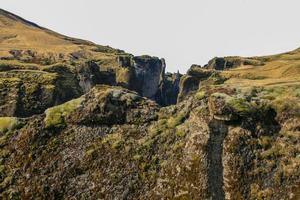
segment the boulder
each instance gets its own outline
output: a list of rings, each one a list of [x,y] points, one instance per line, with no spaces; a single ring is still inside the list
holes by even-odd
[[[75,124],[96,125],[104,124],[108,125],[129,123],[127,124],[141,123],[145,123],[149,121],[153,120],[157,117],[156,112],[159,107],[155,102],[146,99],[140,96],[136,93],[119,87],[101,86],[101,85],[95,87],[88,93],[82,97],[83,99],[80,106],[69,116],[68,121]]]

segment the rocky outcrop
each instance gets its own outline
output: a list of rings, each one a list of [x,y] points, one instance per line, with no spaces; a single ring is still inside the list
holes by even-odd
[[[163,78],[163,82],[161,83],[158,91],[155,98],[158,103],[163,106],[173,105],[177,103],[177,100],[179,92],[180,85],[180,80],[182,76],[179,72],[175,73],[166,73]]]
[[[70,67],[63,65],[55,65],[45,69],[44,71],[34,70],[9,70],[0,73],[1,79],[0,89],[1,91],[1,103],[0,116],[11,116],[26,117],[43,113],[48,108],[55,105],[60,104],[83,94],[83,88],[80,87],[76,74]]]
[[[135,76],[133,83],[136,91],[143,96],[147,97],[151,99],[155,99],[155,95],[156,95],[159,89],[160,85],[164,84],[163,83],[165,71],[165,63],[164,59],[152,58],[148,56],[142,56],[138,57],[134,57],[133,59],[133,63]]]
[[[63,64],[57,64],[46,67],[42,70],[22,70],[17,67],[13,68],[10,66],[2,67],[2,72],[0,72],[1,83],[0,86],[1,93],[0,108],[0,115],[5,116],[12,116],[25,117],[43,113],[49,107],[60,104],[77,97],[90,91],[96,84],[105,84],[113,86],[121,86],[137,92],[142,96],[152,99],[164,106],[176,103],[178,91],[179,76],[171,77],[165,76],[165,65],[164,60],[153,57],[145,56],[140,57],[125,57],[119,62],[123,65],[115,70],[102,70],[100,65],[92,61],[88,61],[74,66]]]
[[[201,84],[202,86],[203,82],[203,81],[207,81],[212,80],[214,81],[218,74],[212,70],[208,70],[203,68],[199,66],[195,66],[195,65],[189,69],[186,75],[182,76],[182,77],[180,80],[179,88],[178,101],[181,101],[192,93],[198,90]]]
[[[138,92],[140,95],[154,100],[161,105],[164,106],[176,104],[179,91],[179,81],[181,76],[179,73],[175,74],[166,74],[165,71],[166,66],[164,59],[160,59],[155,57],[146,56],[128,57],[119,57],[119,62],[122,67],[117,72],[117,84],[119,85]]]
[[[0,116],[16,116],[25,117],[30,116],[34,114],[41,113],[47,108],[53,106],[55,103],[55,97],[56,93],[55,88],[55,83],[57,79],[56,74],[52,73],[41,72],[37,71],[14,70],[0,73]]]
[[[117,124],[139,124],[149,122],[157,118],[156,112],[158,111],[158,105],[151,101],[141,97],[138,94],[122,88],[112,88],[103,85],[94,87],[89,93],[82,97],[81,105],[84,105],[75,110],[68,120],[72,123],[87,125],[92,126],[90,125],[104,124],[108,125]]]
[[[1,147],[2,170],[0,187],[2,197],[25,198],[59,198],[63,199],[71,197],[93,199],[98,198],[159,199],[276,199],[296,197],[299,177],[297,159],[297,144],[300,139],[296,136],[299,118],[294,116],[288,120],[278,121],[280,115],[271,106],[261,99],[254,98],[240,98],[241,93],[221,87],[206,90],[202,97],[192,96],[175,106],[160,108],[156,103],[128,90],[118,87],[96,86],[85,95],[79,98],[49,109],[43,114],[23,120],[16,118],[0,118],[2,128]]]
[[[221,70],[226,70],[239,67],[243,65],[247,65],[260,66],[264,65],[264,63],[262,59],[255,58],[251,58],[233,57],[216,57],[208,62],[208,64],[204,66],[204,67],[208,69]]]
[[[95,62],[89,61],[91,62],[88,62],[83,65],[81,65],[76,68],[77,72],[77,76],[79,81],[79,85],[82,89],[84,93],[86,93],[91,90],[91,89],[94,85],[102,83],[101,82],[101,77],[100,68]]]
[[[78,97],[88,92],[97,84],[104,84],[112,86],[121,86],[130,90],[136,91],[140,95],[156,101],[162,105],[175,104],[174,98],[171,100],[166,100],[166,92],[171,93],[170,90],[176,93],[171,95],[177,96],[176,89],[165,89],[172,88],[170,81],[165,81],[165,61],[156,57],[146,56],[134,56],[123,51],[106,46],[97,45],[91,42],[64,36],[29,22],[11,13],[0,9],[0,24],[1,26],[0,41],[3,46],[0,53],[0,116],[10,116],[27,117],[37,114],[41,114],[48,108]],[[45,41],[42,45],[37,41]],[[32,36],[30,37],[25,36],[24,33]],[[17,40],[13,38],[20,38]]]

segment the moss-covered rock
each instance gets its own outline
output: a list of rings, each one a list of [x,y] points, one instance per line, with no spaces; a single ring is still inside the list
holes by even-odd
[[[84,105],[76,110],[73,116],[70,117],[70,121],[73,123],[85,124],[87,125],[108,124],[140,123],[144,123],[153,120],[157,118],[156,113],[158,105],[152,101],[142,98],[138,94],[119,87],[97,86],[87,94],[83,97],[82,105]]]
[[[198,90],[202,88],[207,86],[216,85],[224,83],[225,79],[225,78],[220,75],[217,71],[203,68],[198,66],[194,66],[189,69],[186,75],[182,76],[179,87],[180,89],[178,96],[178,101],[181,101],[192,94],[193,94]]]
[[[17,118],[13,117],[0,117],[0,133],[4,133],[4,132],[12,130],[16,127],[18,122]]]
[[[211,115],[215,118],[219,120],[231,121],[232,120],[236,119],[236,115],[228,104],[228,102],[233,101],[234,101],[233,97],[223,93],[213,93],[209,98],[209,107]]]
[[[4,181],[2,196],[15,188],[23,188],[26,184],[29,190],[25,193],[20,189],[15,189],[14,195],[21,198],[26,197],[38,198],[59,196],[60,198],[79,197],[84,193],[85,197],[93,199],[99,197],[107,199],[112,197],[134,199],[138,198],[157,199],[165,198],[176,199],[184,198],[191,199],[205,199],[215,197],[233,198],[237,196],[242,199],[257,198],[270,198],[279,199],[287,196],[286,191],[296,191],[297,181],[299,177],[298,158],[298,119],[294,118],[285,122],[280,125],[270,107],[263,104],[264,100],[257,97],[242,99],[242,93],[219,86],[200,90],[201,94],[193,96],[176,105],[161,108],[152,101],[139,96],[135,93],[120,87],[96,86],[80,98],[47,110],[45,115],[31,117],[22,128],[15,130],[14,137],[9,136],[1,146],[2,150],[3,180],[7,177],[12,177],[11,181]],[[47,123],[52,124],[56,131],[44,127]],[[20,169],[20,173],[14,173],[8,169]],[[94,189],[85,189],[88,184]],[[49,190],[41,189],[50,185]],[[29,178],[21,174],[29,174]]]
[[[45,111],[46,115],[45,119],[44,120],[46,129],[47,128],[55,128],[64,127],[66,124],[66,118],[68,118],[76,109],[80,107],[83,100],[82,98],[78,98],[67,102],[61,105],[60,105],[53,107],[50,108]]]
[[[34,114],[38,114],[43,112],[46,108],[51,106],[54,104],[55,86],[56,74],[37,71],[20,71],[12,71],[4,72],[0,73],[0,85],[1,97],[0,104],[2,104],[0,111],[0,116],[30,116]]]
[[[261,59],[255,58],[251,58],[233,57],[217,57],[209,61],[208,65],[205,66],[205,68],[219,70],[227,70],[233,68],[239,67],[243,65],[247,65],[260,66],[264,65],[264,63]]]

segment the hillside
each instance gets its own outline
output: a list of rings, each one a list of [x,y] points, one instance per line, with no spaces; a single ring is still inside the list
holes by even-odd
[[[175,104],[177,98],[176,93],[178,85],[174,87],[168,83],[176,82],[175,76],[165,76],[165,61],[156,57],[144,56],[134,56],[123,51],[106,46],[96,45],[91,42],[64,36],[27,21],[13,14],[0,9],[0,28],[1,26],[0,38],[0,116],[29,116],[33,114],[41,114],[49,107],[60,104],[77,97],[89,91],[91,87],[97,84],[105,84],[117,86],[122,86],[136,91],[141,95],[155,100],[163,105]],[[171,94],[170,98],[164,98],[166,92]]]
[[[278,55],[258,57],[215,57],[204,66],[192,65],[186,75],[165,73],[165,60],[149,56],[135,56],[117,49],[74,38],[67,37],[41,27],[4,10],[0,11],[0,199],[7,199],[198,199],[202,200],[245,199],[300,199],[300,49]]]
[[[86,55],[94,59],[113,59],[113,55],[123,52],[109,47],[94,44],[91,42],[73,38],[61,35],[52,31],[41,27],[33,23],[27,21],[13,14],[3,10],[0,10],[0,21],[1,33],[0,40],[1,44],[0,55],[2,57],[12,58],[11,50],[26,51],[31,51],[37,54],[36,57],[44,57],[40,59],[44,59],[48,58],[50,62],[60,62],[68,60],[73,57],[71,55],[77,52],[84,51]],[[28,62],[30,61],[26,60]]]

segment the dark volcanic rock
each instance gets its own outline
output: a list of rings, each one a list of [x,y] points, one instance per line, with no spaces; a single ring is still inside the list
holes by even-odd
[[[256,99],[257,104],[251,103],[251,99],[247,100],[240,99],[238,95],[231,93],[226,94],[221,92],[227,90],[219,88],[219,93],[208,94],[201,99],[193,96],[174,106],[159,108],[157,104],[130,91],[119,87],[96,86],[85,95],[62,105],[48,109],[45,114],[26,119],[21,125],[6,129],[0,143],[1,147],[1,198],[13,196],[13,199],[56,199],[82,198],[89,199],[110,199],[114,198],[141,199],[233,199],[258,199],[262,197],[269,199],[289,199],[289,190],[294,196],[299,178],[298,168],[290,168],[290,163],[297,166],[297,147],[292,143],[300,141],[295,136],[287,135],[287,131],[297,131],[299,119],[291,116],[287,121],[278,122],[275,111],[260,100]],[[11,124],[16,123],[21,119],[10,119]],[[64,122],[65,126],[57,126],[59,121]],[[50,123],[55,123],[55,126],[46,126]],[[61,117],[65,120],[54,120]],[[277,167],[276,162],[282,163]]]
[[[155,57],[146,56],[130,57],[123,57],[125,56],[119,58],[119,62],[123,67],[118,71],[117,76],[118,77],[117,83],[121,86],[138,92],[142,96],[149,98],[156,101],[158,103],[163,106],[175,104],[177,102],[177,98],[179,91],[179,85],[180,75],[178,74],[170,75],[172,74],[165,74],[165,63],[164,59],[160,59]]]
[[[179,95],[180,83],[180,79],[182,75],[178,72],[176,73],[166,73],[164,76],[163,81],[159,88],[159,90],[156,94],[156,96],[155,98],[158,103],[163,106],[173,105],[177,103],[178,93]]]
[[[154,102],[144,98],[138,96],[138,94],[122,88],[112,88],[104,85],[94,87],[90,92],[82,97],[83,99],[81,103],[83,105],[76,109],[73,113],[69,118],[69,122],[79,124],[91,125],[104,124],[108,125],[117,124],[124,124],[145,123],[153,120],[157,118],[156,112],[158,111],[158,105]]]
[[[164,75],[165,71],[165,63],[164,59],[160,59],[147,56],[142,56],[138,57],[133,58],[135,77],[133,82],[133,86],[137,92],[143,96],[147,97],[151,99],[155,99],[155,95],[156,95],[159,89],[159,87],[163,82]]]
[[[264,65],[263,61],[259,60],[260,59],[251,58],[233,57],[217,57],[209,61],[205,68],[219,70],[226,70],[244,65],[249,65],[260,66]]]
[[[154,57],[143,56],[141,57],[136,57],[121,62],[129,67],[122,67],[118,68],[117,72],[111,70],[103,71],[97,63],[90,61],[80,64],[74,67],[69,65],[59,64],[49,66],[42,71],[38,70],[13,70],[9,68],[0,74],[1,81],[0,84],[0,116],[12,116],[25,117],[43,113],[49,107],[63,103],[71,99],[76,98],[92,89],[92,87],[98,84],[105,84],[113,86],[118,85],[138,92],[142,96],[152,99],[162,105],[166,105],[175,104],[178,92],[178,82],[179,78],[175,76],[173,81],[170,77],[165,76],[165,65],[164,61]]]
[[[180,80],[179,88],[178,101],[182,101],[185,98],[190,94],[198,90],[200,86],[200,82],[209,78],[214,74],[214,71],[205,69],[195,65],[189,69],[186,75],[182,76],[182,77]]]

